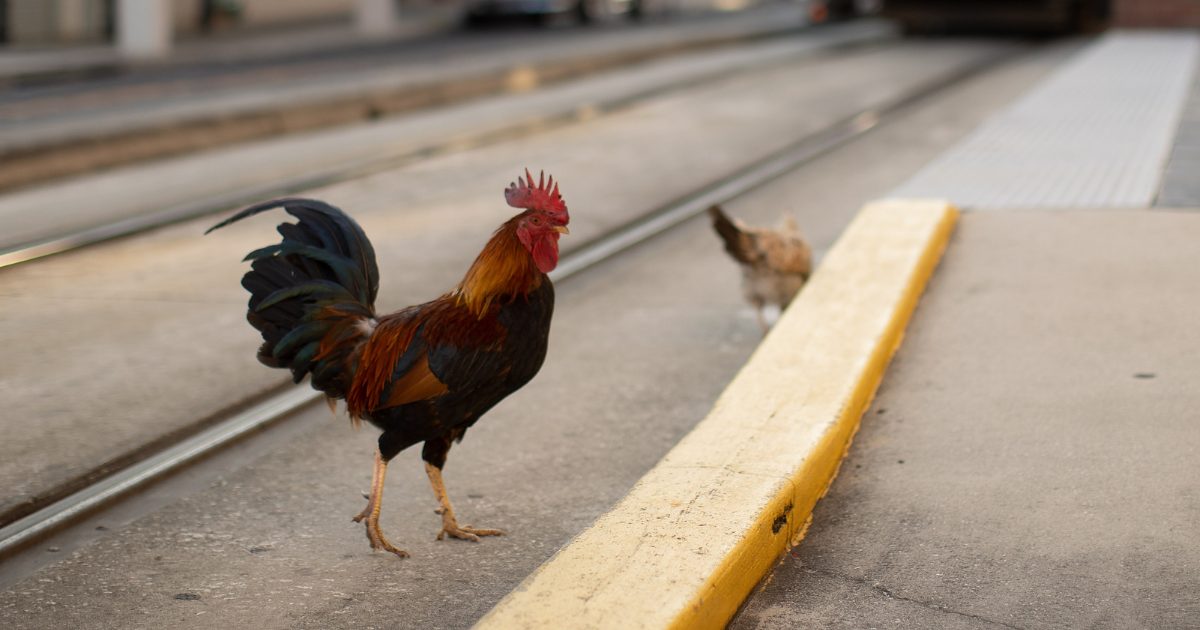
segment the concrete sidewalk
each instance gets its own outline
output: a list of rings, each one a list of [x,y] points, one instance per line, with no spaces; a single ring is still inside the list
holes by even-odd
[[[1116,31],[1084,49],[1038,86],[916,174],[892,195],[948,198],[968,210],[963,217],[836,479],[814,511],[810,530],[748,601],[729,627],[736,630],[821,627],[1006,628],[1195,628],[1200,618],[1200,391],[1194,385],[1200,378],[1200,224],[1194,159],[1198,38],[1195,32]]]
[[[834,484],[815,510],[811,528],[729,627],[737,630],[816,627],[905,628],[1194,628],[1200,613],[1200,458],[1200,328],[1196,324],[1200,301],[1200,212],[1136,210],[966,213]]]

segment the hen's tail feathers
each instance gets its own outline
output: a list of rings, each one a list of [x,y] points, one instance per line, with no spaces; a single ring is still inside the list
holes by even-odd
[[[749,264],[757,260],[753,250],[753,238],[723,212],[719,205],[714,205],[707,210],[713,220],[713,227],[724,242],[726,251],[737,261]]]
[[[243,277],[242,284],[251,294],[247,320],[262,333],[264,341],[258,352],[259,361],[271,367],[289,368],[296,383],[311,372],[313,387],[336,399],[344,397],[350,386],[362,344],[373,333],[374,303],[378,290],[379,276],[373,247],[358,224],[338,208],[319,201],[307,199],[280,199],[252,206],[211,228],[208,232],[279,206],[300,220],[296,223],[282,223],[277,228],[283,238],[280,243],[251,252],[244,259],[252,261],[251,270]]]

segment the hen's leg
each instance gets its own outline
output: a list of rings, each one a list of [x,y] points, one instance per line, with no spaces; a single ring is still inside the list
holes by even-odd
[[[373,550],[384,550],[392,552],[401,557],[410,557],[408,553],[391,545],[383,536],[378,523],[387,464],[378,450],[375,457],[372,487],[367,506],[362,513],[353,518],[354,522],[361,522],[365,517],[366,521],[366,534]]]
[[[493,529],[475,529],[469,525],[459,527],[445,489],[441,472],[453,439],[461,439],[465,429],[460,429],[426,441],[424,446],[422,455],[429,478],[440,507],[437,511],[443,517],[443,527],[435,539],[442,540],[447,534],[453,537],[478,542],[479,536],[504,535],[504,531]]]
[[[764,336],[768,333],[770,328],[767,323],[763,312],[764,302],[760,300],[755,300],[754,304],[758,321],[763,331]]]
[[[479,536],[504,535],[503,531],[496,529],[490,529],[474,528],[470,525],[462,526],[458,525],[452,508],[445,490],[440,468],[426,461],[425,466],[435,495],[440,505],[439,512],[443,519],[442,529],[435,539],[441,540],[447,535],[461,539],[479,542]]]

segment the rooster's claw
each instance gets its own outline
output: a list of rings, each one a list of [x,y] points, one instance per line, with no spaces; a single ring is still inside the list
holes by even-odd
[[[443,540],[447,534],[452,537],[475,542],[480,542],[479,536],[505,535],[504,531],[496,529],[475,529],[469,525],[459,527],[453,523],[443,524],[442,529],[437,536],[435,540]]]

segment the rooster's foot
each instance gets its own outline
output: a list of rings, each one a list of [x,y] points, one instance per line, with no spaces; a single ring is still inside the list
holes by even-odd
[[[374,551],[383,550],[391,552],[401,557],[410,557],[409,553],[392,545],[384,538],[378,523],[378,514],[373,508],[373,504],[368,504],[368,507],[360,514],[351,519],[357,523],[366,519],[366,534]]]
[[[407,557],[411,557],[409,553],[396,547],[391,544],[384,538],[379,526],[377,515],[368,515],[366,525],[366,533],[371,545],[373,551],[377,551],[382,550],[391,552],[402,558]]]
[[[448,535],[452,537],[479,543],[481,536],[505,535],[503,531],[495,529],[475,529],[469,525],[460,527],[457,521],[445,490],[440,468],[427,461],[425,465],[436,497],[440,506],[435,509],[435,513],[440,514],[443,520],[443,525],[435,540],[441,541]]]
[[[447,519],[443,524],[443,526],[435,540],[442,540],[448,535],[452,537],[475,542],[480,542],[480,536],[492,536],[505,535],[504,531],[496,529],[485,529],[481,528],[477,529],[469,525],[459,527],[455,521]]]
[[[375,459],[375,466],[372,485],[372,492],[366,495],[368,502],[366,508],[351,520],[357,523],[366,519],[366,534],[373,550],[383,550],[391,552],[402,558],[411,556],[405,551],[397,548],[389,543],[383,536],[379,526],[379,519],[383,486],[386,470],[386,462],[377,451]]]

